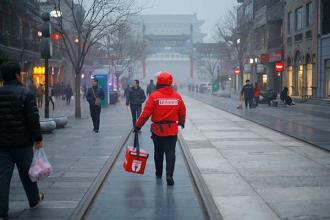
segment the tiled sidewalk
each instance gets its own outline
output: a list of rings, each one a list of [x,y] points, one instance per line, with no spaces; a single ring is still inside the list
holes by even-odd
[[[192,93],[186,94],[203,102],[211,105],[215,107],[237,115],[244,118],[289,135],[317,146],[330,151],[330,107],[305,104],[296,104],[295,106],[287,107],[281,105],[276,108],[263,104],[259,105],[258,108],[249,110],[236,108],[239,103],[237,99],[226,98],[214,96],[208,94]]]
[[[330,153],[290,137],[234,115],[187,97],[184,97],[188,111],[188,118],[186,127],[183,131],[183,136],[189,147],[195,161],[221,213],[225,220],[249,219],[253,220],[278,219],[330,219]]]
[[[10,195],[10,214],[11,219],[68,219],[105,163],[122,137],[128,130],[131,125],[130,113],[119,102],[117,105],[102,109],[100,131],[97,135],[91,130],[93,129],[91,120],[88,116],[88,110],[84,110],[83,119],[70,119],[69,124],[67,128],[55,130],[52,134],[44,135],[44,144],[45,150],[54,169],[53,175],[44,181],[39,183],[40,190],[45,192],[45,199],[40,208],[33,210],[28,209],[28,203],[20,181],[17,172],[13,176]],[[62,110],[64,113],[73,114],[68,111]]]

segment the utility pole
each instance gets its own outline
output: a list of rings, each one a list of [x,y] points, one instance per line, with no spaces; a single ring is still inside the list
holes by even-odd
[[[45,118],[49,118],[49,77],[48,79],[49,71],[49,58],[51,58],[52,54],[52,45],[50,37],[51,33],[50,17],[50,13],[43,13],[41,17],[44,22],[42,26],[42,31],[41,29],[42,34],[41,45],[40,50],[41,48],[41,57],[45,59]]]

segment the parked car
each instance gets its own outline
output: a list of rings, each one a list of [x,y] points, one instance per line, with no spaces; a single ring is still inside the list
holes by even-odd
[[[199,86],[199,92],[202,93],[210,93],[212,89],[212,87],[211,83],[201,83]]]

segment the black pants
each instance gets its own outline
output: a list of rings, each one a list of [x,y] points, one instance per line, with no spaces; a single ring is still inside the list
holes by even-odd
[[[131,112],[132,116],[133,126],[134,127],[138,118],[140,115],[142,110],[142,106],[140,105],[130,105]]]
[[[258,96],[256,96],[255,98],[256,108],[258,106],[260,97]]]
[[[71,99],[71,97],[67,96],[66,97],[66,104],[69,105],[70,105]]]
[[[8,214],[9,205],[9,196],[10,184],[15,164],[16,164],[19,174],[22,183],[30,205],[36,204],[39,200],[39,190],[36,182],[32,182],[29,177],[28,173],[30,166],[32,162],[33,154],[33,147],[29,148],[22,148],[18,149],[12,148],[1,148],[0,151],[0,216],[4,216]]]
[[[90,112],[93,124],[94,130],[95,131],[99,131],[100,118],[101,108],[100,106],[92,105],[90,105]]]
[[[247,109],[248,105],[250,109],[252,108],[253,98],[245,98],[245,106]]]
[[[39,96],[37,99],[39,109],[40,108],[42,108],[43,104],[43,96]]]
[[[55,105],[52,95],[51,97],[50,95],[49,100],[52,104],[53,110],[55,110]]]
[[[171,136],[161,137],[154,134],[152,134],[152,139],[154,143],[154,157],[156,173],[156,176],[162,176],[163,170],[163,163],[164,153],[166,157],[166,176],[174,177],[173,176],[175,165],[175,158],[176,160],[175,152],[175,148],[177,140],[177,136]]]

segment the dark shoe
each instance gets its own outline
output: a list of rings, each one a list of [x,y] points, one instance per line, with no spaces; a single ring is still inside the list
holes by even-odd
[[[169,175],[166,179],[167,183],[167,185],[171,186],[174,185],[174,181],[173,177],[169,177]]]
[[[94,130],[95,133],[98,133],[100,131],[98,130]]]
[[[8,220],[8,215],[2,215],[1,217],[0,215],[0,220]]]
[[[162,177],[162,173],[155,172],[155,175],[157,179],[161,179]]]
[[[30,205],[30,208],[33,209],[39,207],[39,206],[44,199],[44,193],[40,192],[39,193],[39,201],[36,203],[32,205]]]

